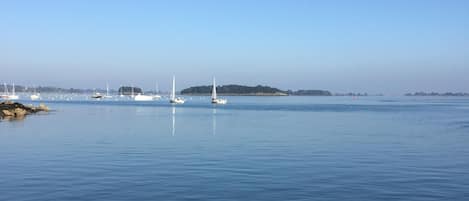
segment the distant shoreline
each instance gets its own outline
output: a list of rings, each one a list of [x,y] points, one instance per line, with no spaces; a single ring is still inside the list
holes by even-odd
[[[216,95],[223,96],[289,96],[289,94],[283,93],[245,93],[241,94],[235,93],[219,93]],[[211,94],[209,93],[185,93],[181,95],[190,96],[211,96]]]
[[[412,96],[416,97],[431,96],[449,97],[469,97],[469,93],[457,92],[447,92],[443,93],[433,92],[417,92],[413,93],[407,93],[403,95],[406,96]]]

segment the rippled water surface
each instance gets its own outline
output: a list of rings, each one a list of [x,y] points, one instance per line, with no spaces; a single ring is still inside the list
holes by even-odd
[[[20,121],[0,121],[0,200],[269,200],[469,200],[469,98],[368,97],[364,98],[338,97],[229,97],[229,105],[214,107],[207,103],[208,97],[189,97],[186,105],[172,107],[165,101],[146,103],[120,101],[52,100],[45,103],[56,111],[46,115],[34,115]]]

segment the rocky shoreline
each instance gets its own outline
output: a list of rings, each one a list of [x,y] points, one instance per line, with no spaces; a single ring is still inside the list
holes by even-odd
[[[26,105],[16,102],[9,101],[5,101],[0,103],[0,119],[22,119],[27,115],[36,113],[41,112],[48,112],[49,108],[43,104],[40,104],[40,105],[36,107],[32,105]]]

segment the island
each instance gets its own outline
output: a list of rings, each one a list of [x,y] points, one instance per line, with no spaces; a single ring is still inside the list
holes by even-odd
[[[142,89],[137,87],[125,86],[123,86],[118,89],[118,93],[121,95],[129,95],[142,94]]]
[[[273,87],[260,85],[254,86],[247,86],[232,84],[230,85],[217,86],[217,94],[221,95],[230,96],[332,96],[332,93],[326,90],[299,90],[295,91],[289,90],[283,90]],[[196,86],[187,88],[182,90],[181,93],[183,95],[210,95],[212,91],[212,84],[207,86]]]
[[[332,93],[328,91],[324,90],[302,90],[292,91],[290,90],[286,92],[290,95],[297,96],[332,96]]]
[[[231,85],[216,86],[217,94],[221,95],[236,96],[287,96],[288,93],[279,89],[267,86],[258,85],[256,86],[247,86],[231,84]],[[180,92],[183,95],[210,95],[212,91],[212,84],[207,86],[197,86],[191,87],[184,89]]]
[[[416,92],[414,93],[406,93],[405,96],[469,96],[469,93],[457,92],[447,92],[443,93],[433,92]]]

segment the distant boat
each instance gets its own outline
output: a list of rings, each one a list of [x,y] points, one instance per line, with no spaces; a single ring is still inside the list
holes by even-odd
[[[100,93],[95,91],[93,95],[92,94],[91,98],[96,99],[102,99],[103,97],[104,96]]]
[[[40,97],[40,93],[37,93],[36,88],[37,87],[34,87],[34,91],[33,94],[30,95],[30,99],[34,101],[34,100],[38,100],[42,97]]]
[[[102,99],[103,97],[103,95],[101,93],[97,92],[95,92],[91,97],[91,98],[96,99]]]
[[[155,94],[153,96],[154,99],[161,99],[161,95],[159,95],[159,90],[158,83],[156,83],[155,88]]]
[[[214,77],[213,79],[213,86],[212,90],[211,103],[214,104],[226,104],[228,100],[224,99],[217,98],[216,86],[216,82]]]
[[[173,75],[172,87],[172,91],[170,97],[170,103],[175,104],[182,104],[186,101],[185,100],[179,97],[176,97],[175,90],[176,90],[175,87],[175,78]]]
[[[0,95],[0,98],[4,99],[8,99],[9,94],[7,85],[8,84],[4,83],[4,93]]]
[[[145,95],[144,95],[140,93],[138,93],[135,97],[134,95],[134,100],[137,101],[151,101],[153,100],[153,96]]]
[[[112,97],[109,93],[109,86],[106,82],[106,95],[103,96],[103,98],[112,98]]]
[[[0,97],[3,99],[10,100],[18,100],[19,98],[19,96],[15,94],[15,86],[13,82],[12,89],[12,94],[9,94],[7,85],[6,84],[5,82],[4,84],[4,90],[5,88],[4,95],[3,93]]]

